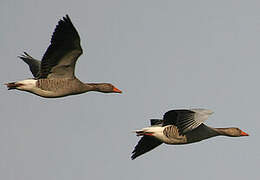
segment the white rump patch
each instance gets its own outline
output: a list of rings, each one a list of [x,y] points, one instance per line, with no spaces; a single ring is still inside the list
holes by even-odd
[[[16,84],[22,84],[16,88],[18,89],[23,90],[31,90],[36,88],[36,84],[37,80],[33,79],[26,79],[28,80],[17,81]]]

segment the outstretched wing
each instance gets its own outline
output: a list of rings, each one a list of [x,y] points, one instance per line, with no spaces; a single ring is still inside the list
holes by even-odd
[[[133,152],[132,153],[131,159],[133,160],[139,156],[149,151],[162,144],[162,142],[154,137],[150,136],[144,135],[139,141],[137,145],[135,147]]]
[[[29,53],[23,52],[25,53],[20,56],[17,56],[21,59],[29,66],[30,70],[35,78],[37,78],[39,75],[40,71],[41,61],[35,59],[28,54]]]
[[[74,74],[75,64],[78,58],[82,53],[82,49],[80,43],[80,39],[79,35],[77,31],[73,25],[68,15],[66,15],[63,19],[59,21],[52,36],[51,43],[47,49],[42,59],[40,73],[40,78],[73,78]]]
[[[169,111],[164,114],[164,118],[163,126],[171,125],[175,125],[178,129],[180,135],[183,135],[188,132],[191,131],[196,128],[204,122],[212,112],[212,111],[204,109],[193,109],[189,110],[173,110]]]

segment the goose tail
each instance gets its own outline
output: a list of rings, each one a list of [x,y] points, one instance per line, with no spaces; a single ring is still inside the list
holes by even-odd
[[[17,89],[18,86],[19,88],[20,84],[15,82],[10,82],[12,83],[5,83],[6,87],[7,85],[8,90]]]

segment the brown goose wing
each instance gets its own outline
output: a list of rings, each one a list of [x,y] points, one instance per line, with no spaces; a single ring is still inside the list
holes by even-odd
[[[132,153],[131,159],[133,160],[139,156],[149,151],[162,144],[163,143],[159,140],[151,136],[144,135],[139,141],[137,145],[135,147],[133,152]]]
[[[40,74],[39,78],[74,78],[74,73],[75,65],[78,58],[82,53],[82,49],[80,43],[80,39],[79,35],[77,31],[73,25],[68,15],[59,21],[56,27],[51,39],[51,43],[47,49],[42,59],[41,64]]]
[[[39,75],[41,63],[42,62],[38,60],[33,58],[33,57],[28,54],[29,53],[23,52],[25,53],[20,56],[17,56],[21,59],[29,66],[30,70],[35,78],[37,78]]]
[[[183,135],[188,132],[191,131],[196,128],[204,122],[212,112],[212,111],[204,109],[199,109],[187,110],[183,109],[185,110],[173,110],[169,111],[164,114],[163,122],[163,126],[171,125],[175,125],[178,129],[180,135]]]
[[[163,120],[161,119],[150,119],[150,122],[151,126],[162,126],[163,122]]]

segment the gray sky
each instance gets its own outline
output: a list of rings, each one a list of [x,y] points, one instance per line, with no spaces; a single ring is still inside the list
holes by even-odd
[[[28,67],[16,57],[24,51],[40,59],[48,46],[53,31],[59,19],[66,14],[69,14],[81,37],[81,42],[84,52],[77,63],[76,74],[83,82],[111,82],[124,92],[120,94],[103,94],[94,92],[57,99],[45,99],[25,92],[9,91],[2,85],[0,89],[1,107],[0,134],[0,179],[9,180],[49,180],[122,179],[126,180],[139,179],[206,179],[217,180],[222,179],[251,180],[259,178],[260,147],[259,142],[259,100],[260,18],[260,1],[226,0],[210,1],[206,0],[168,1],[144,0],[91,0],[78,1],[38,0],[0,0],[0,40],[1,64],[0,69],[1,84],[31,77]],[[238,127],[251,135],[249,137],[239,138],[217,137],[193,144],[177,146],[163,145],[133,161],[130,158],[131,152],[139,139],[130,131],[148,126],[150,118],[161,118],[166,111],[178,108],[209,108],[215,112],[205,124],[215,127]]]

